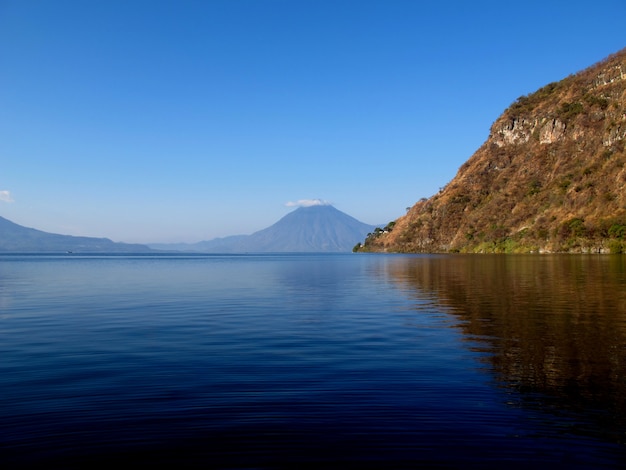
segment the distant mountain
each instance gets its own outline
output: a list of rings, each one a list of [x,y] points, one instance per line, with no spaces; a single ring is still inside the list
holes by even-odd
[[[52,253],[56,252],[95,253],[112,253],[147,252],[152,251],[148,246],[136,244],[117,243],[105,238],[81,237],[49,233],[19,225],[0,216],[0,252]]]
[[[195,243],[155,243],[147,244],[150,248],[163,251],[201,252],[206,253],[231,253],[235,252],[234,249],[240,242],[248,238],[251,235],[235,235],[221,238],[217,238],[207,241],[203,241]]]
[[[388,231],[374,233],[365,240],[361,251],[417,252],[626,252],[626,100],[626,48],[589,68],[543,87],[529,95],[518,98],[493,124],[488,139],[459,170],[456,176],[436,195],[419,201]]]
[[[193,244],[152,244],[148,246],[156,249],[220,253],[267,252],[350,252],[355,245],[374,229],[374,226],[363,223],[329,205],[316,205],[308,207],[301,207],[288,214],[271,226],[250,235],[240,235],[204,241]]]

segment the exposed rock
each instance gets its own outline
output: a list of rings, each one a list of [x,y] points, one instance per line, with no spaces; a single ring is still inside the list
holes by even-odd
[[[493,138],[494,143],[500,147],[511,144],[515,145],[528,142],[537,124],[536,120],[530,121],[524,118],[515,117],[508,122],[504,123],[496,132]]]
[[[626,252],[626,48],[590,68],[543,87],[532,94],[519,98],[494,122],[488,139],[460,169],[455,177],[437,194],[416,204],[398,220],[390,233],[378,233],[365,241],[363,251],[428,252],[460,251],[465,252],[533,251],[538,252]]]
[[[555,118],[556,119],[549,120],[542,126],[540,131],[539,140],[540,144],[550,144],[555,142],[564,135],[566,127],[565,123]]]

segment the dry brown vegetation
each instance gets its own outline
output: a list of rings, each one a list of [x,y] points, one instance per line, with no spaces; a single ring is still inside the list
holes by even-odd
[[[364,251],[435,252],[626,252],[626,150],[626,49],[587,69],[518,99],[493,124],[489,138],[459,170],[455,178],[436,195],[418,202],[388,230],[382,230],[369,235],[360,249]]]

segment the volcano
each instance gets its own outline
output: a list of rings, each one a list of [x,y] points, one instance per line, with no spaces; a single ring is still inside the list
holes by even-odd
[[[307,207],[301,207],[287,214],[273,225],[249,235],[240,235],[214,239],[193,244],[160,245],[152,244],[151,248],[212,253],[240,253],[297,252],[351,252],[353,247],[369,233],[373,231],[375,226],[363,223],[330,205],[314,205]]]

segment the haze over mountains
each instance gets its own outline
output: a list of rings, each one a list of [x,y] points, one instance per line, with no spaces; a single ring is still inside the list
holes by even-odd
[[[152,251],[148,246],[137,244],[117,243],[105,238],[82,237],[54,234],[22,226],[0,217],[0,252],[47,253],[63,253],[67,252],[86,253],[139,253]]]
[[[237,253],[254,252],[259,253],[276,252],[350,252],[357,243],[373,230],[374,226],[363,223],[328,204],[319,204],[306,207],[301,207],[291,212],[269,227],[249,235],[239,235],[204,241],[193,244],[149,244],[151,248],[163,250],[171,250],[213,253]]]
[[[587,69],[548,85],[529,95],[520,97],[493,123],[488,139],[459,170],[456,176],[437,195],[420,200],[402,217],[397,220],[391,231],[378,231],[364,241],[363,251],[415,252],[626,252],[626,48]]]
[[[276,252],[348,252],[363,240],[362,251],[385,252],[626,252],[626,48],[591,67],[517,99],[493,124],[488,139],[458,171],[457,175],[437,194],[419,201],[402,217],[382,230],[361,222],[329,205],[317,205],[296,209],[270,227],[251,234],[221,238],[192,244],[151,244],[151,248],[211,253]],[[47,233],[20,226],[0,217],[0,251],[50,252],[55,251],[113,252],[149,251],[149,246],[116,243],[104,238],[74,237]]]
[[[153,244],[149,245],[117,243],[105,238],[81,237],[49,233],[19,225],[0,217],[0,252],[47,253],[142,253],[157,250],[208,253],[321,252],[350,252],[355,245],[374,229],[374,226],[363,223],[329,205],[315,205],[310,207],[301,207],[288,214],[273,225],[250,235],[238,235],[190,244]]]

